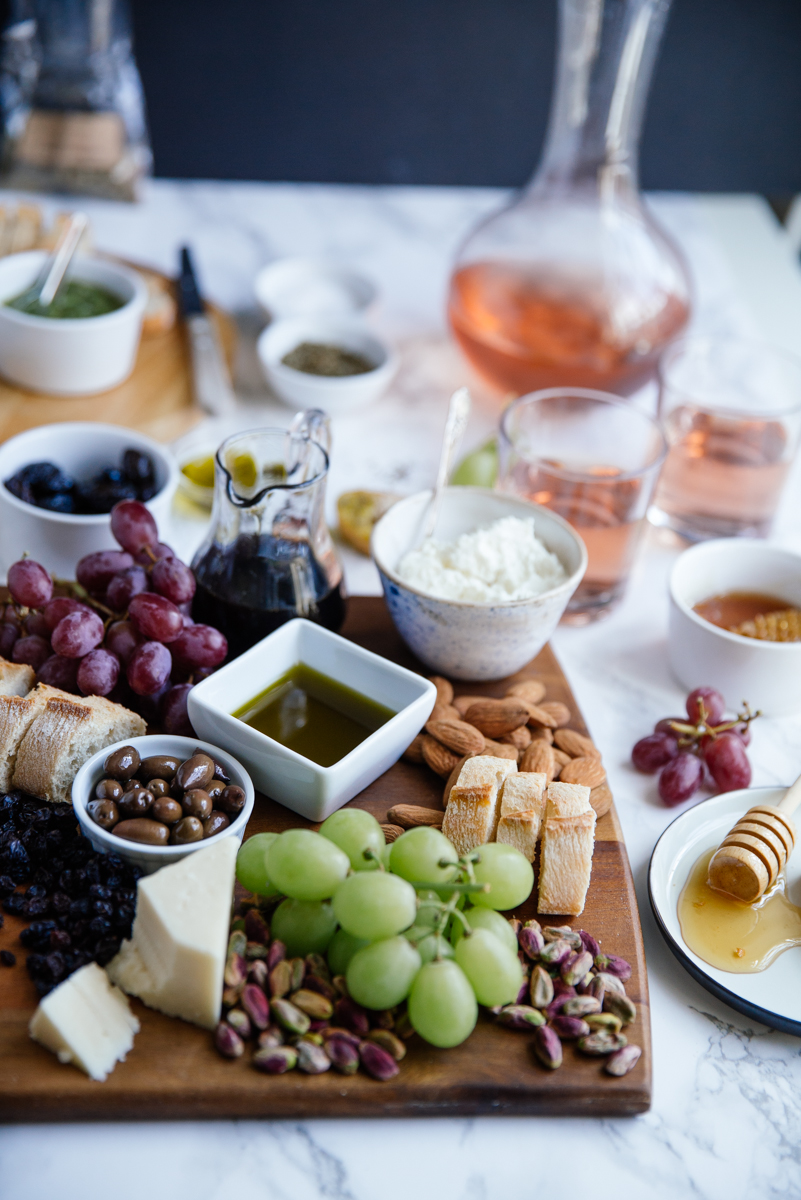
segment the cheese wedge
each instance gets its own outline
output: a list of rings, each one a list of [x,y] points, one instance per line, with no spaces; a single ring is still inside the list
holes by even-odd
[[[534,861],[540,830],[541,820],[540,815],[537,811],[514,812],[500,817],[495,841],[515,846],[530,862]]]
[[[590,789],[582,785],[557,782],[549,784],[546,793],[546,820],[557,817],[568,817],[575,816],[590,809]]]
[[[543,833],[538,898],[538,913],[579,915],[583,911],[591,874],[595,835],[596,813],[590,808],[574,816],[556,817],[547,816]]]
[[[219,1020],[234,882],[234,867],[239,844],[235,837],[220,837],[212,844],[190,854],[182,860],[138,881],[137,903],[131,941],[124,941],[118,954],[107,966],[109,977],[125,991],[139,997],[147,1006],[212,1030]]]
[[[541,822],[545,813],[545,792],[547,785],[547,774],[540,772],[518,772],[509,776],[504,782],[500,796],[500,814],[501,818],[513,813],[536,811]]]
[[[30,1036],[57,1055],[61,1062],[75,1064],[94,1080],[103,1081],[119,1061],[123,1061],[133,1045],[134,1035],[140,1028],[138,1020],[131,1012],[128,1000],[118,988],[112,986],[105,972],[95,963],[90,963],[77,971],[47,995],[40,1003],[29,1024]]]
[[[474,756],[465,762],[456,783],[451,790],[443,822],[442,831],[451,841],[459,854],[463,854],[494,839],[499,817],[499,791],[507,777],[517,771],[517,764],[513,760],[488,756]]]

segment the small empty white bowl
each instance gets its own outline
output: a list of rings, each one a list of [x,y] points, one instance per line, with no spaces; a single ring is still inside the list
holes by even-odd
[[[23,467],[36,462],[50,461],[78,480],[88,480],[104,468],[119,466],[125,449],[132,448],[144,451],[153,460],[158,491],[146,505],[163,531],[167,528],[174,493],[178,483],[178,468],[170,451],[142,433],[120,426],[89,422],[65,422],[31,429],[19,434],[0,445],[0,577],[5,577],[9,566],[26,553],[58,578],[74,579],[76,561],[94,551],[120,548],[111,533],[109,514],[63,514],[33,506],[14,496],[3,483]]]
[[[435,532],[436,539],[449,543],[464,534],[506,516],[534,518],[537,537],[559,558],[568,576],[561,584],[535,597],[501,603],[481,603],[445,600],[422,592],[401,580],[396,571],[407,550],[419,544],[432,493],[423,491],[396,503],[373,529],[371,550],[378,568],[387,605],[397,630],[423,664],[453,679],[480,681],[500,679],[516,672],[537,655],[549,639],[586,570],[588,553],[580,537],[564,519],[542,506],[489,489],[459,486],[444,489]]]
[[[148,735],[118,742],[97,752],[79,769],[72,786],[72,804],[82,831],[96,850],[105,854],[115,854],[149,874],[225,837],[235,837],[240,843],[253,808],[255,796],[252,781],[239,761],[213,744],[175,735]],[[225,830],[210,839],[176,846],[152,846],[134,842],[115,836],[113,831],[104,830],[91,819],[86,806],[94,797],[95,786],[105,777],[103,765],[110,754],[118,749],[129,745],[135,747],[141,758],[157,755],[174,755],[184,760],[199,750],[213,757],[225,771],[232,783],[244,789],[246,800],[244,808]]]
[[[117,264],[87,257],[76,257],[68,272],[68,277],[102,286],[123,300],[121,308],[100,316],[77,319],[52,319],[23,313],[8,307],[6,302],[20,295],[34,283],[47,257],[44,251],[30,251],[0,259],[0,373],[11,382],[37,392],[68,396],[98,393],[117,386],[129,376],[134,367],[148,295],[145,282],[136,272]]]
[[[347,318],[321,316],[292,318],[274,322],[263,331],[257,343],[257,350],[267,382],[281,400],[296,409],[318,407],[333,415],[368,404],[382,394],[389,384],[397,367],[396,356],[362,324]],[[375,364],[374,369],[361,374],[335,377],[310,374],[290,367],[282,362],[283,357],[304,342],[333,345],[359,353]]]
[[[745,637],[713,625],[692,611],[695,605],[717,595],[733,592],[749,592],[774,596],[787,602],[787,607],[801,608],[801,556],[756,539],[730,538],[702,542],[682,553],[671,572],[668,653],[673,674],[689,691],[700,686],[714,686],[724,695],[731,710],[737,709],[743,700],[769,717],[801,711],[801,643],[776,643]]]
[[[241,758],[260,790],[309,820],[319,822],[344,805],[394,764],[428,719],[436,699],[436,689],[428,680],[304,619],[293,619],[194,687],[187,696],[190,721],[201,736],[211,737]],[[333,765],[324,768],[231,715],[253,699],[300,662],[396,712],[394,716]]]
[[[288,317],[357,314],[365,310],[376,297],[375,287],[367,278],[331,260],[311,257],[291,257],[278,260],[259,271],[254,282],[254,292],[268,319],[274,320]]]

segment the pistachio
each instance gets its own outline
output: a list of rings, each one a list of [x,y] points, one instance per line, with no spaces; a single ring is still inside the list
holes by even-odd
[[[599,954],[595,958],[595,964],[599,972],[607,973],[618,978],[625,983],[631,978],[632,969],[627,960],[615,955]]]
[[[306,971],[306,966],[304,958],[292,958],[289,961],[292,972],[290,991],[294,992],[302,986]]]
[[[637,1013],[636,1006],[627,996],[612,992],[606,992],[603,1004],[604,1010],[619,1017],[623,1025],[627,1025],[636,1020]]]
[[[498,1023],[507,1028],[525,1031],[545,1025],[545,1019],[538,1008],[519,1003],[512,1005],[508,1005],[502,1008],[497,1016]]]
[[[590,1014],[599,1012],[601,1007],[599,1002],[595,997],[589,996],[575,996],[566,998],[561,1010],[564,1015],[576,1017],[584,1017]]]
[[[567,994],[555,995],[553,1002],[545,1008],[544,1013],[548,1020],[551,1020],[561,1013],[565,1005],[572,997]]]
[[[642,1051],[639,1046],[632,1044],[623,1047],[610,1055],[604,1065],[604,1071],[613,1076],[623,1076],[633,1069],[641,1057]]]
[[[365,1040],[360,1043],[359,1052],[360,1064],[369,1075],[381,1081],[387,1081],[399,1073],[399,1067],[394,1057],[381,1046],[372,1041]]]
[[[286,947],[280,940],[276,939],[271,942],[267,962],[268,968],[271,972],[278,963],[284,960],[286,956]]]
[[[321,955],[313,953],[306,956],[307,980],[309,976],[313,976],[330,984],[331,975],[325,959]]]
[[[244,931],[244,925],[242,930],[236,929],[232,931],[229,937],[227,952],[228,959],[233,955],[239,955],[244,956],[247,942],[247,937]]]
[[[396,1062],[400,1062],[405,1056],[407,1052],[405,1044],[393,1033],[387,1029],[375,1029],[369,1033],[367,1040],[373,1042],[380,1046],[385,1050],[394,1058]]]
[[[390,1009],[377,1011],[373,1014],[372,1019],[374,1027],[379,1029],[390,1030],[394,1029],[395,1020],[393,1011]]]
[[[562,1048],[560,1040],[554,1030],[547,1026],[535,1029],[532,1043],[534,1052],[541,1063],[549,1069],[554,1070],[560,1067],[562,1062]]]
[[[369,1030],[369,1022],[365,1010],[349,997],[344,996],[336,1004],[334,1012],[337,1022],[362,1037],[366,1037]]]
[[[529,997],[529,979],[527,973],[524,972],[523,978],[515,1002],[517,1004],[522,1004],[526,1003]]]
[[[224,982],[227,986],[234,987],[243,984],[247,976],[247,964],[244,956],[235,952],[228,955],[224,972]]]
[[[267,945],[270,940],[270,934],[269,927],[258,909],[250,908],[245,916],[245,933],[249,942],[258,942]]]
[[[257,1030],[265,1030],[270,1022],[270,1008],[265,992],[255,984],[249,983],[244,986],[241,1001],[242,1007]]]
[[[227,1012],[226,1017],[226,1021],[242,1039],[246,1040],[250,1038],[252,1030],[250,1020],[246,1013],[242,1009],[234,1008]]]
[[[516,938],[519,938],[519,935],[523,927],[521,922],[515,918],[508,918],[508,922]]]
[[[330,980],[332,985],[339,996],[348,996],[348,991],[345,976],[341,975],[335,976]]]
[[[238,932],[245,932],[245,924],[244,917],[236,917],[231,921],[231,925],[230,927],[231,933]]]
[[[245,958],[249,961],[258,960],[267,960],[269,952],[268,946],[262,943],[254,941],[252,942],[247,943]]]
[[[560,965],[573,953],[570,945],[564,938],[560,938],[545,944],[540,953],[540,961],[545,964],[550,965]]]
[[[310,1024],[310,1017],[285,998],[278,998],[272,1000],[271,1009],[276,1019],[281,1027],[291,1033],[303,1034],[308,1031]]]
[[[253,1056],[252,1063],[255,1068],[268,1074],[281,1074],[295,1068],[298,1062],[298,1053],[296,1049],[290,1046],[275,1046],[257,1050]]]
[[[234,1007],[239,1003],[244,986],[244,982],[232,987],[227,987],[223,990],[222,999],[223,1007],[230,1009]]]
[[[394,1029],[395,1035],[404,1040],[408,1040],[416,1034],[411,1022],[408,1014],[405,1010],[396,1020]]]
[[[292,977],[292,970],[289,960],[283,959],[270,971],[269,978],[269,986],[270,994],[273,999],[277,999],[287,995],[291,991]]]
[[[592,966],[592,956],[586,951],[582,950],[573,954],[560,964],[560,973],[562,980],[570,986],[574,986],[582,981]]]
[[[333,1015],[333,1004],[324,995],[306,988],[302,988],[290,994],[291,1002],[310,1017],[316,1020],[327,1020]]]
[[[324,1040],[320,1032],[310,1031],[296,1038],[293,1042],[296,1046],[303,1042],[317,1046],[324,1046]]]
[[[605,1031],[597,1031],[579,1039],[576,1047],[584,1054],[597,1057],[611,1054],[627,1045],[627,1040],[622,1033],[615,1034]]]
[[[266,992],[269,987],[269,974],[267,964],[264,960],[257,960],[252,962],[248,965],[247,978],[248,982],[253,983],[262,988]]]
[[[337,1038],[347,1041],[357,1049],[362,1039],[351,1031],[343,1027],[331,1026],[322,1031],[324,1044],[330,1040]]]
[[[544,938],[547,944],[557,940],[566,940],[575,953],[583,949],[579,933],[568,926],[547,926],[542,929]]]
[[[601,984],[606,992],[612,991],[625,996],[626,993],[624,984],[620,978],[607,972],[599,972],[595,977]]]
[[[284,1036],[278,1026],[270,1026],[260,1033],[257,1039],[257,1045],[259,1049],[273,1048],[284,1044]]]
[[[521,949],[528,958],[532,960],[538,959],[544,949],[545,941],[541,932],[537,929],[531,928],[529,922],[520,931],[517,939]]]
[[[587,1036],[590,1032],[590,1026],[579,1017],[560,1014],[553,1019],[551,1026],[561,1040],[571,1040]]]
[[[545,969],[540,966],[535,966],[532,971],[529,987],[529,991],[531,1003],[535,1008],[539,1009],[548,1007],[554,999],[554,992],[553,981]]]
[[[605,1030],[612,1033],[616,1033],[620,1032],[622,1025],[620,1018],[611,1012],[597,1012],[588,1014],[583,1018],[593,1031],[600,1030]]]
[[[326,998],[333,1003],[337,998],[337,993],[331,984],[325,979],[309,972],[307,962],[307,972],[304,981],[304,988],[318,993]]]
[[[220,1021],[216,1027],[214,1037],[215,1045],[219,1053],[225,1057],[232,1059],[240,1057],[244,1051],[244,1042],[237,1032],[224,1021]]]
[[[336,1036],[326,1039],[325,1045],[326,1052],[335,1070],[339,1073],[347,1075],[354,1074],[359,1068],[359,1057],[358,1042],[356,1045],[340,1036]]]
[[[584,949],[588,951],[592,955],[594,959],[600,952],[599,944],[595,938],[587,932],[583,930],[578,930],[577,932],[581,940]]]

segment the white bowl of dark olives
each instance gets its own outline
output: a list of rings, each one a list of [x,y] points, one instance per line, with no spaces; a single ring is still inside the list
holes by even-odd
[[[78,771],[72,786],[72,804],[83,833],[99,853],[115,853],[149,874],[208,844],[210,839],[231,836],[241,841],[254,804],[254,790],[251,778],[237,759],[209,743],[172,735],[149,735],[106,747],[90,758]]]

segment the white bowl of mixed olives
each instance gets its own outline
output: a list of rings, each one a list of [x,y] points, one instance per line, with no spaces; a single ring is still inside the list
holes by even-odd
[[[72,804],[83,833],[99,853],[114,853],[149,874],[222,837],[234,836],[240,843],[254,804],[254,788],[249,775],[237,760],[219,748],[196,739],[171,735],[149,735],[118,743],[98,751],[79,769],[72,786]]]

